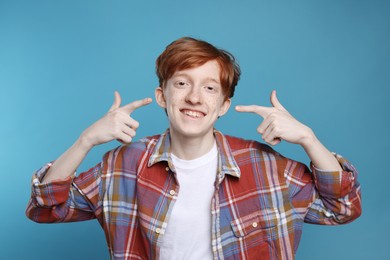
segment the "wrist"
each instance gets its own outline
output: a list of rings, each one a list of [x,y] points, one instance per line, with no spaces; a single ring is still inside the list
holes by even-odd
[[[308,127],[306,132],[301,140],[301,141],[300,145],[306,150],[311,148],[311,147],[315,146],[318,141],[318,140],[313,131]]]
[[[77,146],[86,152],[87,152],[93,148],[94,146],[94,145],[88,136],[84,133],[83,132],[76,142]]]

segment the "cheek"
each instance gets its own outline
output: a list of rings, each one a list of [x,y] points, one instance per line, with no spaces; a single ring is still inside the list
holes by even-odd
[[[219,111],[221,111],[223,108],[224,101],[221,99],[210,99],[208,103],[210,107],[214,108],[214,110]]]
[[[203,98],[205,102],[211,106],[215,106],[214,107],[221,103],[220,99],[212,95],[205,95]]]
[[[173,109],[179,107],[182,102],[181,101],[180,97],[176,95],[175,96],[171,96],[167,99],[166,100],[166,108],[169,110],[175,110]]]
[[[180,99],[176,97],[171,97],[168,101],[167,99],[167,104],[170,106],[175,106],[179,103]]]

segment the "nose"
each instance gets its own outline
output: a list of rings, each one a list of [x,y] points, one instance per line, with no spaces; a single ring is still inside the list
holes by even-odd
[[[186,96],[186,102],[193,104],[201,104],[202,100],[202,96],[201,93],[200,88],[195,87],[197,86],[192,86],[189,90],[189,91]]]

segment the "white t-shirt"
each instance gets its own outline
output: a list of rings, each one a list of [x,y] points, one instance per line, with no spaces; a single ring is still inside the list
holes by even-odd
[[[174,205],[163,239],[160,251],[160,259],[179,260],[196,260],[203,259],[201,260],[213,259],[211,241],[211,202],[215,188],[214,184],[216,177],[218,158],[218,151],[215,143],[213,147],[207,154],[193,160],[183,160],[178,158],[172,154],[172,161],[175,169],[180,188],[177,200]]]

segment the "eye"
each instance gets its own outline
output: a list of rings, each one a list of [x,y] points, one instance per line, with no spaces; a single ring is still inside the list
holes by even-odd
[[[212,92],[213,93],[217,91],[217,88],[213,86],[209,85],[207,86],[205,86],[205,88],[208,92]]]
[[[185,81],[178,80],[180,81],[176,81],[175,84],[177,87],[182,87],[180,88],[188,86],[188,83]]]

